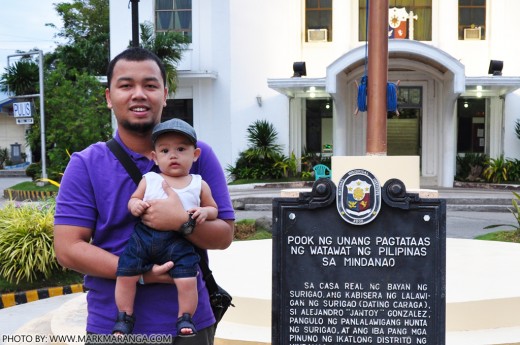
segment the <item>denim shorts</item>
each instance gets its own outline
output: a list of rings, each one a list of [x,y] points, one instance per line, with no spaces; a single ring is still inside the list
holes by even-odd
[[[132,235],[119,259],[117,272],[117,276],[134,276],[139,275],[150,270],[154,264],[162,264],[168,261],[174,261],[174,266],[169,273],[173,278],[180,278],[195,277],[198,272],[199,257],[191,243],[186,240],[183,236],[174,231],[158,231],[146,226],[141,222],[137,222]]]

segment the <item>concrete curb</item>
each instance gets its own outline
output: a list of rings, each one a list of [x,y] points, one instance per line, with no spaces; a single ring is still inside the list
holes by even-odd
[[[58,192],[46,191],[24,191],[9,189],[4,189],[4,198],[8,200],[19,201],[36,201],[45,200],[56,196]]]
[[[33,290],[18,292],[0,294],[0,309],[2,309],[26,303],[48,298],[51,297],[69,294],[81,292],[85,292],[86,290],[82,284],[74,284],[70,285],[57,287],[44,288]]]

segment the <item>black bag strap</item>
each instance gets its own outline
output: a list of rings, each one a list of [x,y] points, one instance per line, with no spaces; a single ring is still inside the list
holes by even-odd
[[[121,146],[115,139],[111,139],[105,143],[106,145],[120,162],[125,169],[136,184],[137,186],[142,178],[142,174],[135,164],[131,158]],[[199,264],[201,268],[203,275],[203,279],[205,280],[208,291],[210,295],[214,292],[218,291],[218,286],[212,274],[212,272],[209,268],[207,260],[207,253],[201,249],[195,246],[196,250],[198,254],[201,259]]]
[[[140,171],[129,155],[124,150],[118,142],[114,139],[111,139],[105,143],[111,151],[118,159],[122,165],[136,184],[139,185],[141,178],[142,180],[142,175]]]

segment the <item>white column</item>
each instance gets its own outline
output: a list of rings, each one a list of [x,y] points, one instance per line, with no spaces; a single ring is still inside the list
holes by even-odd
[[[504,123],[503,100],[498,97],[493,97],[489,99],[489,107],[485,110],[490,112],[487,117],[488,124],[486,127],[486,145],[488,145],[488,152],[489,156],[493,158],[498,157],[503,153],[503,131]]]
[[[305,101],[305,99],[299,98],[289,98],[289,156],[293,151],[297,159],[301,158],[303,142],[306,138],[302,135],[303,129],[303,120],[305,117],[305,109],[302,105]]]
[[[444,83],[442,92],[444,103],[442,107],[442,133],[440,133],[441,143],[441,149],[439,153],[441,156],[441,164],[439,164],[439,174],[438,185],[442,187],[453,187],[454,178],[456,171],[456,151],[457,153],[456,140],[457,129],[456,122],[456,103],[458,94],[453,94],[453,80],[449,80]]]

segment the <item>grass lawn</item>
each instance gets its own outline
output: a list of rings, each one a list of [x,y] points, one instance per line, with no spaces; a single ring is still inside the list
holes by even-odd
[[[9,189],[22,191],[47,191],[56,192],[58,191],[58,187],[54,186],[54,185],[46,183],[41,187],[37,186],[35,182],[31,181],[25,181],[10,187],[9,188]]]
[[[4,293],[24,291],[33,290],[43,288],[63,286],[75,284],[79,284],[83,283],[83,275],[73,271],[67,270],[59,270],[54,273],[47,279],[43,278],[32,282],[22,281],[18,283],[11,283],[0,276],[0,293]]]
[[[509,242],[516,243],[520,243],[520,231],[512,230],[510,231],[501,231],[493,232],[478,236],[476,239],[481,240],[496,241]]]

